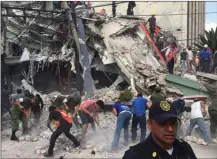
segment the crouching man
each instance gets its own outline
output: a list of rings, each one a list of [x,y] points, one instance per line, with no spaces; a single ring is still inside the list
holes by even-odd
[[[98,114],[99,106],[102,109],[104,109],[104,102],[101,100],[93,101],[95,100],[87,100],[80,103],[82,104],[79,105],[79,109],[78,113],[81,119],[82,123],[82,140],[85,141],[85,135],[87,131],[89,123],[90,125],[91,123],[91,126],[95,132],[95,126],[94,121],[98,123],[99,122],[99,118]]]
[[[126,104],[122,103],[117,103],[113,105],[113,112],[114,114],[117,118],[116,127],[111,149],[112,151],[117,150],[119,142],[120,134],[121,134],[121,130],[124,129],[124,144],[127,145],[128,143],[129,134],[129,130],[128,128],[132,113],[131,113],[130,109]]]
[[[53,149],[55,145],[56,139],[63,133],[64,133],[66,137],[70,139],[74,144],[74,147],[78,147],[80,144],[74,136],[70,133],[70,129],[72,126],[72,120],[70,116],[68,116],[68,115],[65,111],[57,109],[56,107],[52,106],[49,107],[49,112],[48,125],[47,125],[50,129],[50,123],[53,119],[55,122],[55,124],[57,128],[53,133],[51,136],[50,141],[50,145],[47,153],[44,154],[45,157],[49,157],[53,156]]]

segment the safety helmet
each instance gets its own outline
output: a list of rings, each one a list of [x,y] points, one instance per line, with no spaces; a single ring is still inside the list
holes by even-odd
[[[208,48],[208,45],[206,44],[205,43],[204,48]]]
[[[152,16],[155,16],[157,14],[154,12],[152,12]]]

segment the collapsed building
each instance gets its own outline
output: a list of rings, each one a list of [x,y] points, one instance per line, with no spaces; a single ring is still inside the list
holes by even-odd
[[[97,89],[113,86],[121,90],[129,86],[133,89],[148,95],[156,85],[161,85],[165,91],[174,92],[182,94],[180,90],[174,87],[168,87],[165,81],[166,71],[165,65],[160,59],[155,48],[151,45],[145,32],[143,31],[141,26],[146,20],[142,18],[129,16],[119,16],[115,18],[109,19],[89,9],[81,8],[76,10],[76,26],[77,38],[73,37],[70,18],[67,14],[67,11],[55,10],[46,11],[54,4],[49,2],[25,2],[17,4],[17,2],[2,2],[2,13],[3,19],[2,24],[4,24],[2,38],[5,43],[2,49],[6,54],[5,63],[7,69],[2,69],[9,72],[4,72],[5,77],[9,76],[10,80],[14,87],[19,87],[22,83],[20,82],[24,79],[37,90],[43,93],[48,93],[56,90],[65,94],[69,94],[76,90],[84,94],[88,97],[92,97]],[[177,41],[170,31],[164,31],[161,29],[159,34],[161,38],[157,49],[161,50],[167,47],[171,42]],[[75,47],[79,45],[79,50]]]

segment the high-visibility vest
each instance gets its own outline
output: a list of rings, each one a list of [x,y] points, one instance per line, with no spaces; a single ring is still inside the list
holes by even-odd
[[[64,119],[70,124],[72,124],[72,120],[70,116],[68,115],[66,111],[62,110],[56,109],[56,111],[60,112],[60,113],[63,118]]]
[[[175,48],[173,51],[170,47],[170,51],[168,56],[166,57],[169,62],[171,59],[177,60],[176,59],[176,55],[178,50]]]

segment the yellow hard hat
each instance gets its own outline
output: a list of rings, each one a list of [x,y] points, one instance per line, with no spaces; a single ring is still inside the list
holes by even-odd
[[[157,13],[153,12],[152,11],[152,15],[155,15]]]

